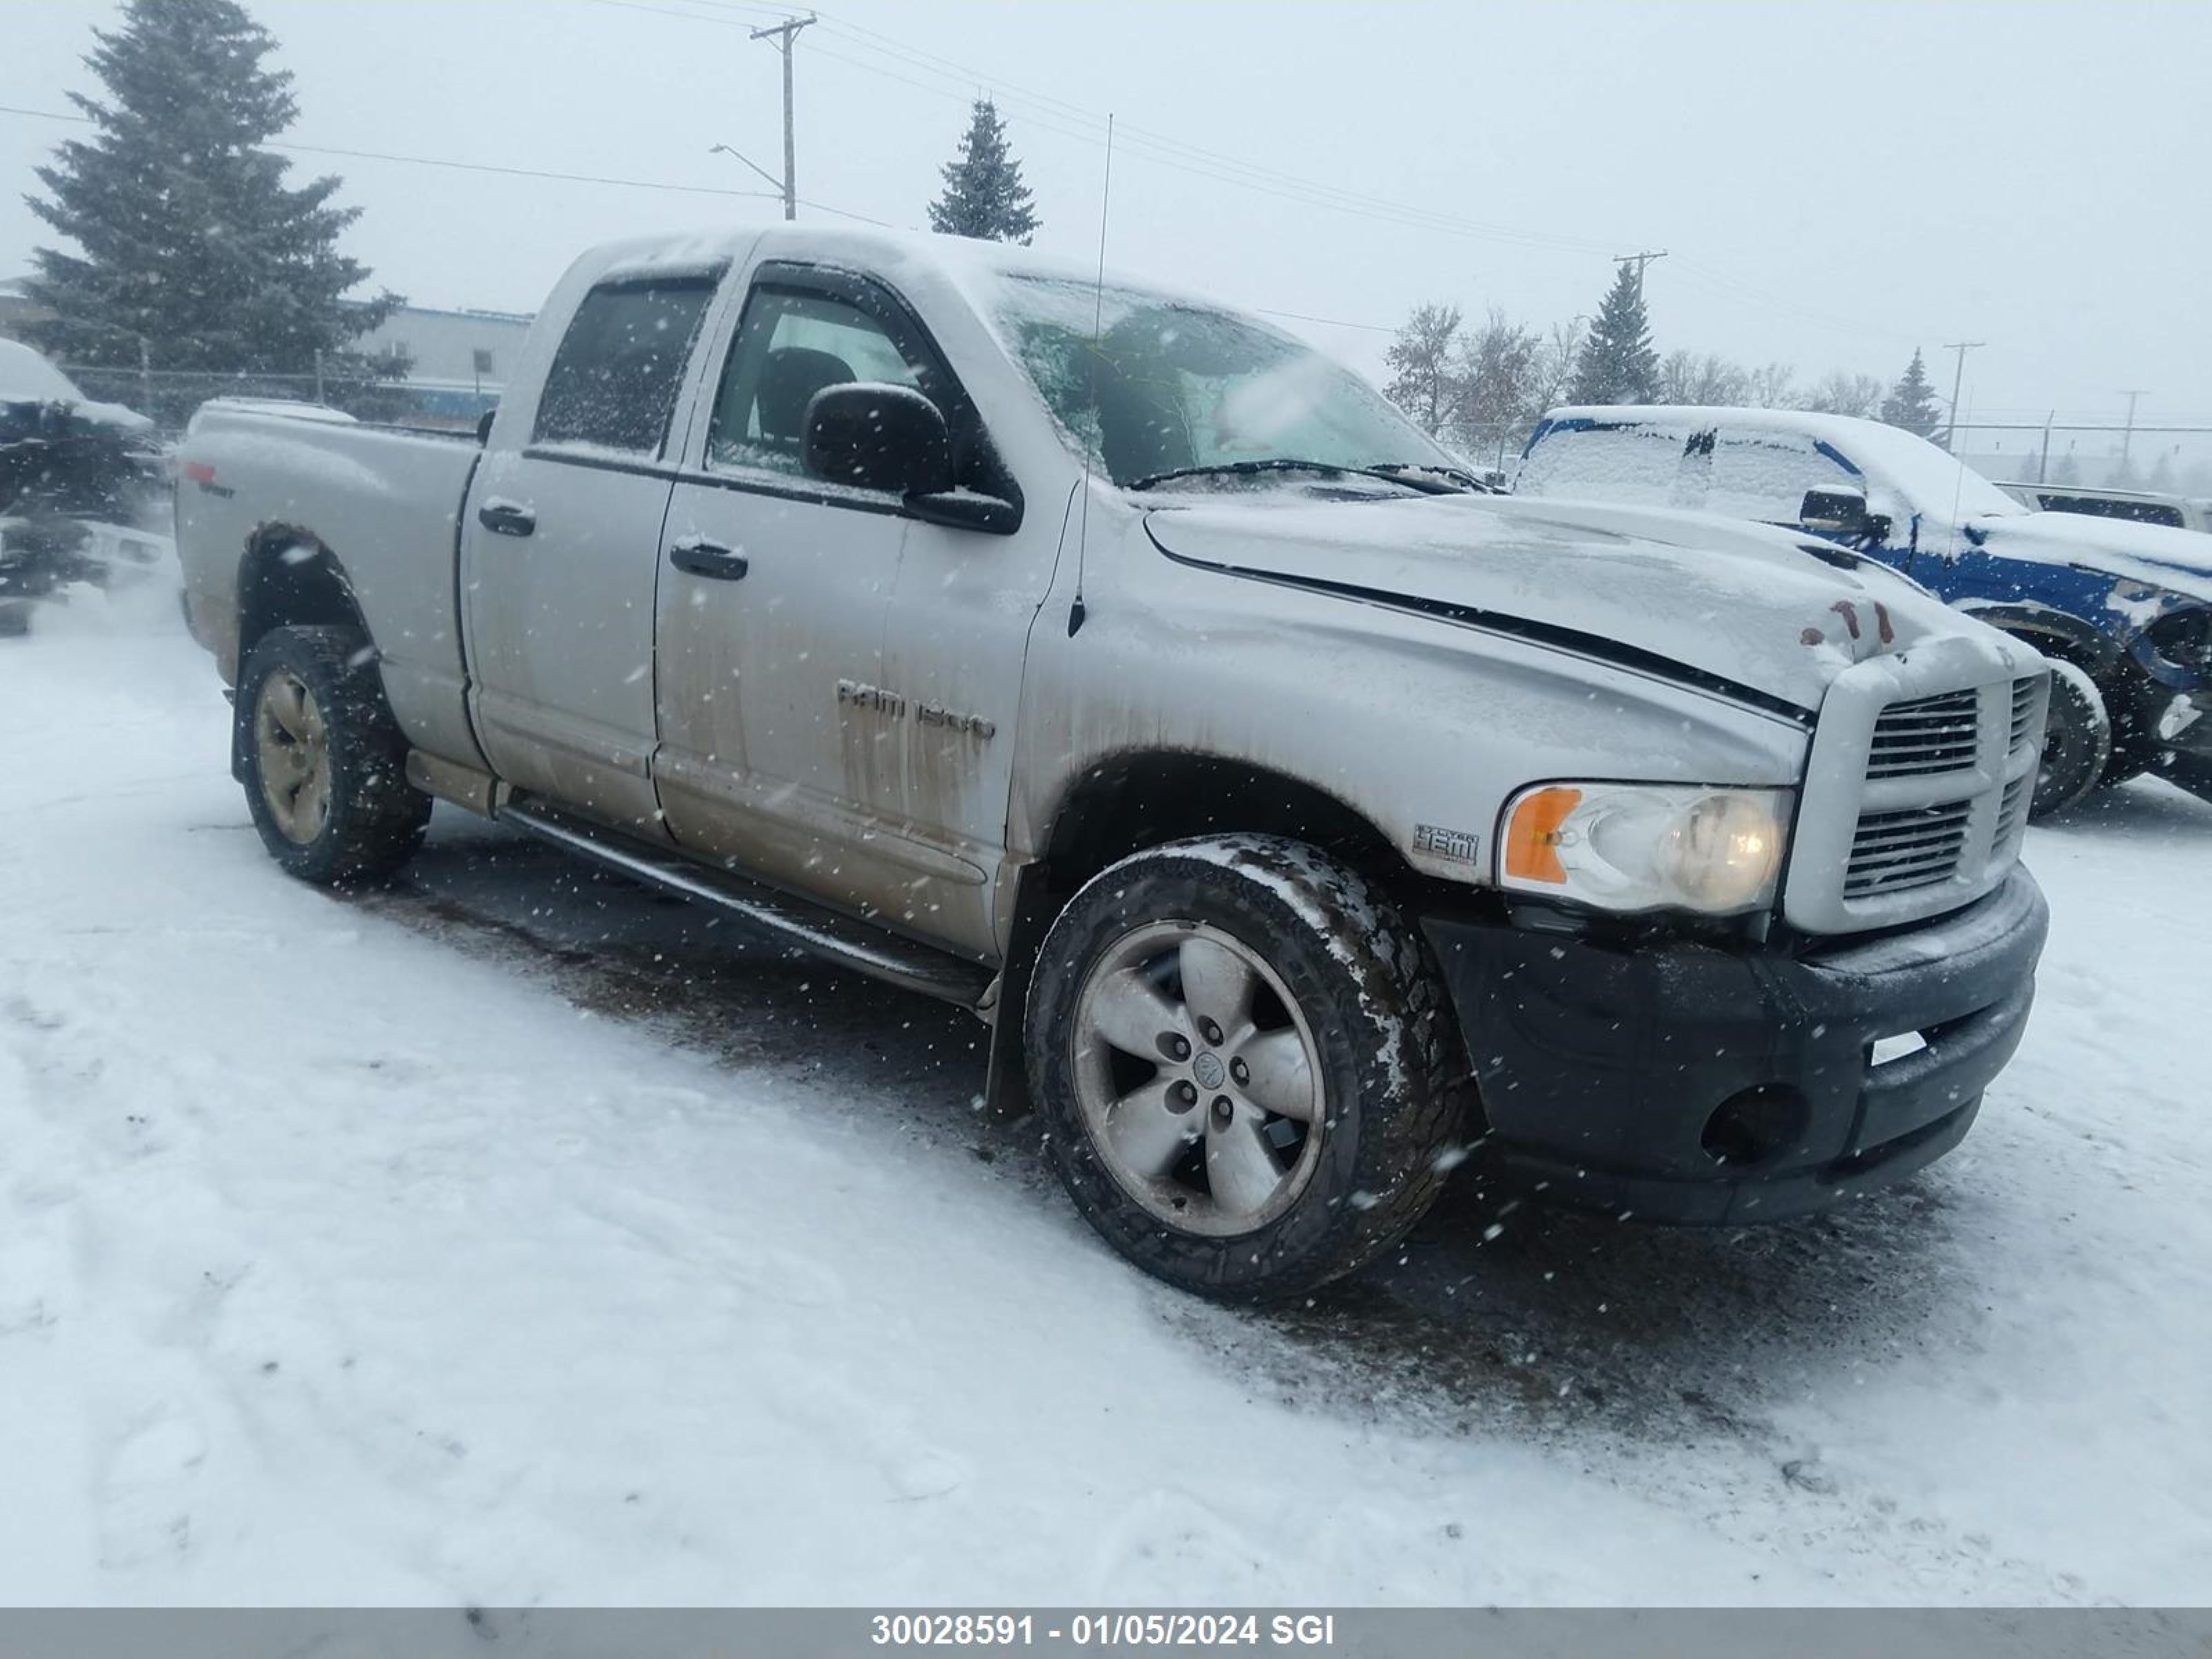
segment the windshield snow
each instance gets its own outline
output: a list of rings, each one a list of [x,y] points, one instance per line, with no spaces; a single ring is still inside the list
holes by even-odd
[[[1176,471],[1279,461],[1311,462],[1349,469],[1395,465],[1457,469],[1461,465],[1358,378],[1293,337],[1253,319],[1164,295],[1007,272],[995,287],[995,319],[1014,354],[1075,447],[1121,486]]]

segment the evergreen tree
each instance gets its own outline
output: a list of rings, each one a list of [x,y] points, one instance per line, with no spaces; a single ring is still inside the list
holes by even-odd
[[[979,98],[974,105],[970,126],[962,140],[957,159],[943,166],[944,191],[928,210],[931,229],[938,233],[1028,245],[1041,223],[1031,205],[1031,191],[1022,184],[1019,163],[1010,154],[1004,124],[989,98]]]
[[[1927,375],[1922,354],[1917,348],[1907,368],[1883,403],[1879,416],[1883,422],[1924,438],[1931,439],[1942,422],[1942,408]]]
[[[108,101],[69,94],[97,130],[88,142],[66,141],[38,174],[51,198],[29,198],[31,209],[79,251],[38,248],[29,296],[57,314],[34,330],[40,344],[76,363],[137,369],[143,358],[158,371],[204,370],[210,376],[189,401],[208,394],[216,375],[307,375],[319,351],[332,378],[359,383],[404,373],[404,358],[363,359],[344,349],[399,302],[389,293],[362,301],[345,299],[369,274],[336,246],[360,210],[330,205],[341,180],[326,176],[295,189],[284,183],[289,163],[261,147],[295,119],[290,74],[262,66],[276,43],[234,0],[130,0],[114,32],[94,31],[97,46],[84,61],[106,88]]]
[[[1659,359],[1651,342],[1639,273],[1624,263],[1600,310],[1580,355],[1569,396],[1577,404],[1650,404],[1657,400],[1659,383]]]

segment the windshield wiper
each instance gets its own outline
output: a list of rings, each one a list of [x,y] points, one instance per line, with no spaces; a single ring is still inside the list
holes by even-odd
[[[1363,470],[1434,493],[1504,493],[1462,469],[1427,464],[1393,462]]]
[[[1395,464],[1381,467],[1355,466],[1295,458],[1270,458],[1176,468],[1142,477],[1123,487],[1132,490],[1146,490],[1170,481],[1191,477],[1228,476],[1251,476],[1279,471],[1307,471],[1337,477],[1361,476],[1373,477],[1425,494],[1452,493],[1455,487],[1436,480],[1406,475]]]

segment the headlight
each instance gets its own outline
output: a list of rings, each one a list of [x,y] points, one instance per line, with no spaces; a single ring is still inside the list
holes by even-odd
[[[1674,908],[1720,915],[1765,908],[1772,902],[1789,822],[1789,791],[1633,784],[1578,783],[1541,785],[1522,792],[1508,804],[1499,839],[1499,882],[1506,889],[1562,897],[1623,913]]]

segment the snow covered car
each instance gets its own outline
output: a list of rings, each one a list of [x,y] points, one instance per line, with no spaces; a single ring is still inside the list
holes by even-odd
[[[1693,509],[1778,525],[1820,536],[1903,572],[1945,601],[2033,645],[2064,668],[2056,676],[2034,811],[2040,817],[2156,765],[2185,787],[2212,795],[2212,543],[2183,529],[2032,510],[1934,445],[1892,426],[1845,416],[1771,409],[1641,406],[1559,408],[1544,416],[1524,450],[1514,489],[1522,496]]]
[[[151,421],[120,406],[86,401],[68,377],[26,344],[0,337],[0,633],[20,633],[27,624],[30,605],[78,581],[106,586],[130,580],[159,563],[168,548],[167,538],[137,527],[158,491],[161,459]]]
[[[1909,1174],[1960,1142],[2025,1029],[2046,909],[2019,858],[2049,683],[2042,658],[1881,568],[1777,530],[1693,515],[1516,500],[1481,490],[1374,390],[1275,327],[1203,300],[1112,281],[999,244],[781,225],[604,246],[580,258],[548,301],[483,440],[209,409],[183,441],[178,520],[191,625],[235,691],[234,767],[266,848],[293,874],[335,885],[384,877],[410,856],[436,796],[742,918],[847,969],[963,1004],[991,1023],[989,1097],[1035,1103],[1053,1166],[1097,1231],[1148,1272],[1219,1297],[1292,1294],[1354,1269],[1411,1228],[1479,1139],[1547,1197],[1657,1219],[1730,1224],[1814,1212]]]

